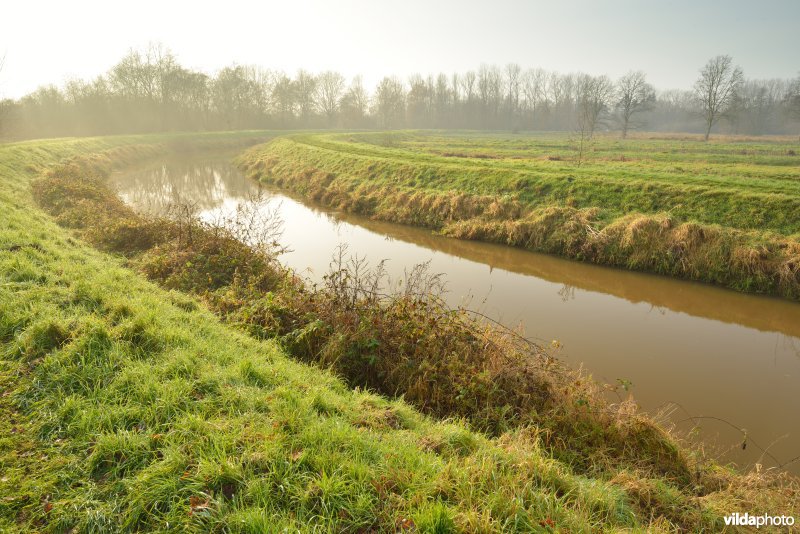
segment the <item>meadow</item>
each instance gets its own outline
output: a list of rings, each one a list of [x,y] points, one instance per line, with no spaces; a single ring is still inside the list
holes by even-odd
[[[496,242],[596,263],[713,283],[738,290],[800,299],[800,147],[790,138],[723,138],[707,143],[692,135],[637,136],[626,140],[600,134],[589,140],[565,134],[508,134],[411,132],[300,134],[281,138],[246,152],[238,163],[253,177],[300,193],[327,206],[379,219],[423,226],[452,237]]]
[[[0,145],[0,467],[0,530],[58,532],[173,531],[257,532],[308,531],[325,532],[694,531],[722,529],[724,514],[745,509],[753,513],[796,513],[798,506],[796,481],[775,473],[740,473],[711,461],[625,402],[615,406],[603,401],[590,379],[567,372],[540,347],[524,353],[503,334],[474,323],[418,291],[387,300],[370,298],[370,280],[358,279],[345,265],[325,288],[307,288],[279,266],[269,251],[245,246],[230,233],[192,220],[159,220],[137,215],[103,184],[109,171],[175,152],[246,147],[273,135],[262,131],[233,134],[177,135],[52,140]],[[259,152],[297,142],[280,140],[254,150]]]

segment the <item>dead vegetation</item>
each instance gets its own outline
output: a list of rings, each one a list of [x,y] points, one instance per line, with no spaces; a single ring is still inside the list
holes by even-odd
[[[301,194],[326,206],[382,220],[427,227],[452,237],[500,243],[589,262],[707,282],[742,291],[776,295],[795,300],[800,299],[800,242],[792,236],[677,220],[669,213],[646,214],[631,213],[609,221],[601,219],[601,209],[573,207],[567,198],[564,205],[528,208],[512,195],[485,195],[455,191],[436,191],[395,187],[366,180],[357,183],[315,168],[289,171],[275,158],[260,159],[254,153],[240,158],[240,163],[249,176]]]

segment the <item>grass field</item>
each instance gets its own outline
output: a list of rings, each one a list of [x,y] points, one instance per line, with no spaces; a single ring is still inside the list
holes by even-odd
[[[761,474],[741,475],[703,459],[664,434],[660,440],[682,461],[683,476],[646,474],[648,449],[619,456],[641,460],[615,466],[614,472],[583,466],[610,453],[598,426],[576,426],[583,443],[572,463],[554,452],[561,437],[536,424],[522,425],[490,437],[461,419],[431,418],[402,402],[355,389],[330,372],[294,361],[285,343],[230,327],[211,312],[212,296],[166,289],[146,280],[133,256],[100,252],[86,240],[126,247],[117,235],[141,235],[143,227],[112,218],[129,213],[90,178],[88,169],[108,170],[175,151],[248,145],[267,134],[246,133],[196,136],[161,136],[42,141],[0,146],[0,442],[0,531],[85,532],[154,531],[282,532],[287,531],[346,532],[675,531],[720,530],[727,512],[797,514],[797,489],[790,479]],[[34,182],[42,200],[53,183],[69,186],[70,196],[48,198],[61,211],[57,220],[39,209],[30,190]],[[620,433],[654,425],[633,414],[615,413]],[[216,273],[202,272],[195,256],[180,267],[194,283]],[[65,228],[76,221],[63,214],[84,214],[80,230]],[[276,295],[265,294],[256,297],[272,303]],[[590,410],[584,401],[575,413]]]
[[[579,150],[578,141],[565,135],[504,135],[403,132],[308,134],[277,139],[264,146],[254,148],[240,159],[240,165],[256,178],[290,188],[328,205],[385,220],[425,226],[454,237],[499,242],[587,261],[715,283],[735,289],[800,298],[800,155],[800,146],[788,140],[703,142],[692,138],[640,138],[624,140],[599,136]]]

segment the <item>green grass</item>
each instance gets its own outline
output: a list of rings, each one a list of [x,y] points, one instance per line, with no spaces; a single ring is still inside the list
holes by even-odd
[[[493,439],[473,431],[462,421],[440,422],[424,416],[404,403],[353,389],[328,372],[292,361],[275,341],[260,341],[222,324],[200,301],[180,292],[163,290],[129,268],[127,259],[97,251],[38,209],[30,194],[30,182],[66,158],[80,156],[107,166],[122,165],[176,149],[253,142],[257,134],[226,134],[214,136],[136,137],[49,141],[0,146],[0,484],[0,531],[86,532],[159,531],[279,532],[284,531],[353,532],[417,530],[421,532],[600,531],[719,530],[722,515],[732,510],[797,514],[796,492],[790,480],[752,475],[745,477],[714,466],[715,487],[680,489],[667,479],[642,479],[632,470],[610,479],[580,475],[567,463],[553,459],[537,427],[522,427]]]
[[[306,134],[277,139],[244,155],[239,162],[252,176],[287,187],[332,206],[391,221],[427,226],[453,237],[494,241],[604,264],[711,282],[736,289],[800,298],[800,160],[800,147],[786,142],[732,142],[704,143],[692,140],[595,138],[579,162],[575,142],[565,135],[504,135],[401,132],[397,133]]]

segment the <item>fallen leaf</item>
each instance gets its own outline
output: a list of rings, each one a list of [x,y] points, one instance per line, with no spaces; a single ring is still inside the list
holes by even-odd
[[[210,500],[207,498],[203,499],[202,497],[196,496],[191,496],[190,499],[190,507],[189,516],[193,515],[197,511],[203,510],[209,508],[209,504]]]
[[[399,518],[397,522],[397,528],[404,530],[411,530],[417,528],[412,518]]]

